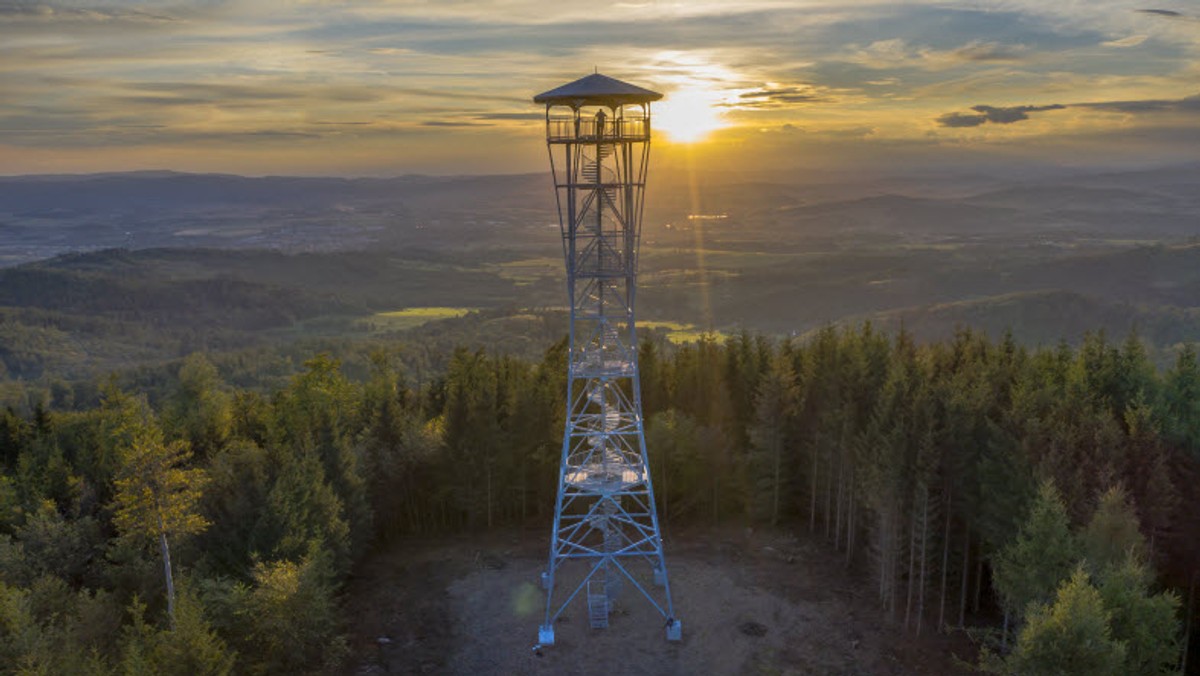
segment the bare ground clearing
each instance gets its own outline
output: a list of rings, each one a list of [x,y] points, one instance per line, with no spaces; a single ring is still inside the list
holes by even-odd
[[[631,590],[626,589],[606,630],[588,628],[585,602],[578,597],[556,625],[557,643],[536,653],[533,649],[544,609],[544,595],[537,583],[548,545],[544,531],[508,531],[475,536],[404,540],[368,559],[349,587],[347,605],[352,655],[345,674],[647,674],[970,674],[956,659],[974,660],[973,646],[960,636],[937,635],[929,623],[920,639],[884,620],[868,584],[844,568],[841,558],[821,541],[777,533],[752,533],[738,529],[696,530],[666,538],[666,553],[676,611],[683,622],[683,641],[667,643],[661,617]]]

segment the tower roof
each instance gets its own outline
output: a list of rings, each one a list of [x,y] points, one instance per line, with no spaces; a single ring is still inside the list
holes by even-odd
[[[533,98],[535,103],[560,104],[575,106],[584,105],[617,105],[633,103],[645,103],[661,99],[662,94],[597,73],[594,73],[540,94]]]

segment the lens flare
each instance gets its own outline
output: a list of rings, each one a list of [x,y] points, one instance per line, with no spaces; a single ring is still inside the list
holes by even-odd
[[[698,89],[680,89],[669,93],[661,102],[654,105],[653,116],[654,128],[663,132],[672,141],[680,143],[693,143],[705,139],[709,134],[726,126],[723,114],[718,107],[720,96],[714,92]]]

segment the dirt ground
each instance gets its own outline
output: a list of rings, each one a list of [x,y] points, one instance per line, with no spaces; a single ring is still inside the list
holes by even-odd
[[[588,627],[585,600],[576,598],[556,624],[556,645],[534,650],[546,599],[537,582],[546,562],[547,533],[509,531],[481,536],[404,541],[368,560],[349,587],[347,604],[352,655],[344,674],[359,676],[382,674],[644,674],[648,675],[739,674],[967,674],[961,660],[974,661],[973,646],[961,636],[939,636],[928,623],[921,638],[885,621],[866,582],[845,570],[842,560],[825,543],[783,534],[730,530],[683,533],[664,541],[676,614],[683,622],[683,641],[666,642],[662,617],[631,589],[624,590],[606,630]]]

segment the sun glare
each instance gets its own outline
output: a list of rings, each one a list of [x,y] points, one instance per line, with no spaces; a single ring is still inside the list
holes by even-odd
[[[711,133],[727,125],[718,106],[719,96],[713,92],[699,89],[680,89],[667,94],[661,102],[654,105],[652,113],[652,123],[655,129],[663,131],[670,140],[681,143],[691,143],[703,140]]]

